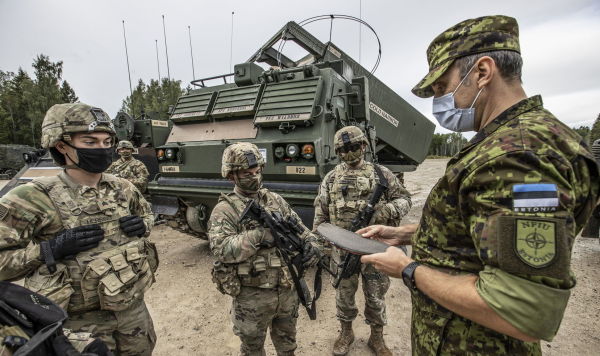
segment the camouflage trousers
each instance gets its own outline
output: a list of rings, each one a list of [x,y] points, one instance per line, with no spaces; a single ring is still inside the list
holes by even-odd
[[[390,284],[389,277],[379,272],[371,265],[361,264],[361,268],[360,272],[347,279],[342,279],[336,291],[336,298],[337,320],[350,322],[355,319],[358,313],[358,309],[355,302],[355,295],[358,288],[359,280],[360,275],[362,282],[362,287],[365,298],[365,308],[364,313],[366,323],[370,325],[383,326],[387,324],[385,300],[385,295],[389,288]]]
[[[127,310],[118,312],[95,310],[78,314],[69,314],[69,319],[65,322],[64,327],[75,332],[84,332],[91,333],[93,337],[99,338],[105,342],[111,351],[118,355],[132,355],[144,356],[151,355],[156,342],[156,335],[154,329],[153,322],[144,301],[140,301]]]
[[[439,356],[486,355],[514,355],[541,356],[540,343],[527,343],[497,332],[455,314],[444,308],[418,291],[413,293],[412,302],[411,341],[412,355],[417,356],[435,355]]]
[[[233,300],[231,313],[234,333],[241,338],[240,354],[246,356],[265,355],[264,346],[267,330],[270,326],[270,336],[278,355],[291,355],[296,348],[296,323],[298,315],[298,298],[294,289],[284,288],[267,289],[242,286],[239,294]]]

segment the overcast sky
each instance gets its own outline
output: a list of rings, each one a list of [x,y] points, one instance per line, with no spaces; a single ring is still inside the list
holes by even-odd
[[[46,54],[54,61],[63,60],[64,77],[75,90],[81,101],[102,107],[114,118],[129,90],[122,26],[125,19],[132,80],[134,84],[140,78],[147,82],[158,77],[155,43],[158,39],[160,72],[163,77],[168,75],[161,15],[165,15],[170,76],[187,84],[192,78],[188,25],[191,30],[196,79],[230,72],[231,11],[235,11],[233,23],[233,63],[243,62],[289,20],[299,21],[312,16],[332,13],[359,16],[361,0],[243,1],[223,0],[213,1],[101,0],[0,0],[0,70],[15,72],[20,66],[33,75],[31,64],[37,54]],[[362,0],[362,18],[376,30],[382,42],[382,61],[375,75],[433,121],[430,99],[419,99],[409,91],[427,71],[426,49],[431,40],[442,31],[462,20],[485,15],[502,14],[515,17],[519,21],[522,54],[524,59],[523,81],[528,95],[542,94],[545,105],[561,120],[572,126],[591,125],[600,112],[600,0],[567,0],[440,1]],[[354,22],[335,20],[331,39],[337,46],[356,58],[359,53],[359,26]],[[376,39],[363,26],[361,53],[362,64],[370,69],[376,58]],[[306,28],[325,43],[329,37],[329,22],[310,24]]]

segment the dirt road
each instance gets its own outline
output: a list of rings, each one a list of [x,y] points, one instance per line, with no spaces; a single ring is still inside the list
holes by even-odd
[[[160,356],[191,355],[237,355],[239,348],[239,339],[232,333],[229,313],[231,298],[220,294],[211,281],[210,270],[213,260],[206,242],[181,234],[164,225],[156,227],[150,238],[157,244],[161,260],[156,283],[148,293],[147,301],[155,323],[158,341],[154,354]],[[560,331],[552,343],[543,342],[542,347],[545,355],[598,355],[600,347],[600,245],[596,239],[577,238],[573,254],[573,268],[578,278],[578,283],[572,294]],[[304,310],[300,310],[298,324],[298,344],[297,355],[330,355],[332,345],[340,325],[335,318],[335,307],[334,292],[328,276],[324,276],[323,292],[318,304],[318,320],[310,322]],[[384,330],[387,343],[396,355],[410,355],[410,301],[408,292],[400,280],[393,279],[387,297],[388,326]],[[413,207],[405,222],[418,222],[427,195],[442,174],[447,160],[427,160],[414,172],[405,176],[407,188],[413,195]],[[349,355],[372,355],[366,344],[369,336],[369,328],[363,321],[364,299],[359,291],[356,302],[361,311],[355,323],[355,333],[357,338]],[[268,355],[276,354],[268,337],[266,347]]]

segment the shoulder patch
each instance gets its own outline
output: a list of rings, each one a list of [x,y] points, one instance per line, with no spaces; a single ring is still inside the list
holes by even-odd
[[[497,225],[498,256],[499,267],[509,273],[528,274],[563,279],[569,279],[570,253],[569,241],[574,237],[568,235],[565,219],[521,216],[501,216]]]
[[[4,220],[8,214],[9,212],[9,208],[3,204],[0,204],[0,221]]]
[[[556,184],[542,183],[537,183],[533,184],[516,184],[512,186],[513,210],[516,212],[555,212],[559,206],[558,191]]]
[[[557,255],[556,246],[556,222],[548,221],[525,219],[515,218],[516,230],[514,237],[515,251],[520,259],[525,263],[534,268],[542,268],[552,263],[555,259]]]

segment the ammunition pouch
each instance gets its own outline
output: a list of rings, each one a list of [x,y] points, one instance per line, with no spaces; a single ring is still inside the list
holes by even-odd
[[[212,278],[213,283],[215,283],[220,293],[232,296],[233,297],[237,296],[240,293],[241,285],[240,279],[239,279],[235,270],[235,266],[230,264],[224,264],[219,261],[215,261],[211,272]]]
[[[144,294],[155,281],[154,274],[158,266],[158,256],[154,245],[146,239],[132,241],[115,249],[102,253],[87,264],[83,273],[81,281],[81,288],[85,305],[99,305],[101,310],[116,311],[122,311],[127,309],[143,298]]]
[[[256,255],[244,262],[237,264],[237,274],[240,280],[242,286],[261,288],[275,288],[279,286],[290,288],[292,284],[289,273],[285,273],[284,263],[278,254],[276,248],[260,249]]]
[[[144,292],[155,282],[154,273],[158,266],[158,255],[154,244],[145,239],[137,239],[128,243],[94,256],[79,254],[73,259],[65,260],[56,265],[56,272],[50,273],[45,265],[41,266],[30,276],[25,279],[25,287],[37,293],[44,295],[71,313],[85,312],[96,309],[115,311],[126,310],[137,301],[143,298]]]

